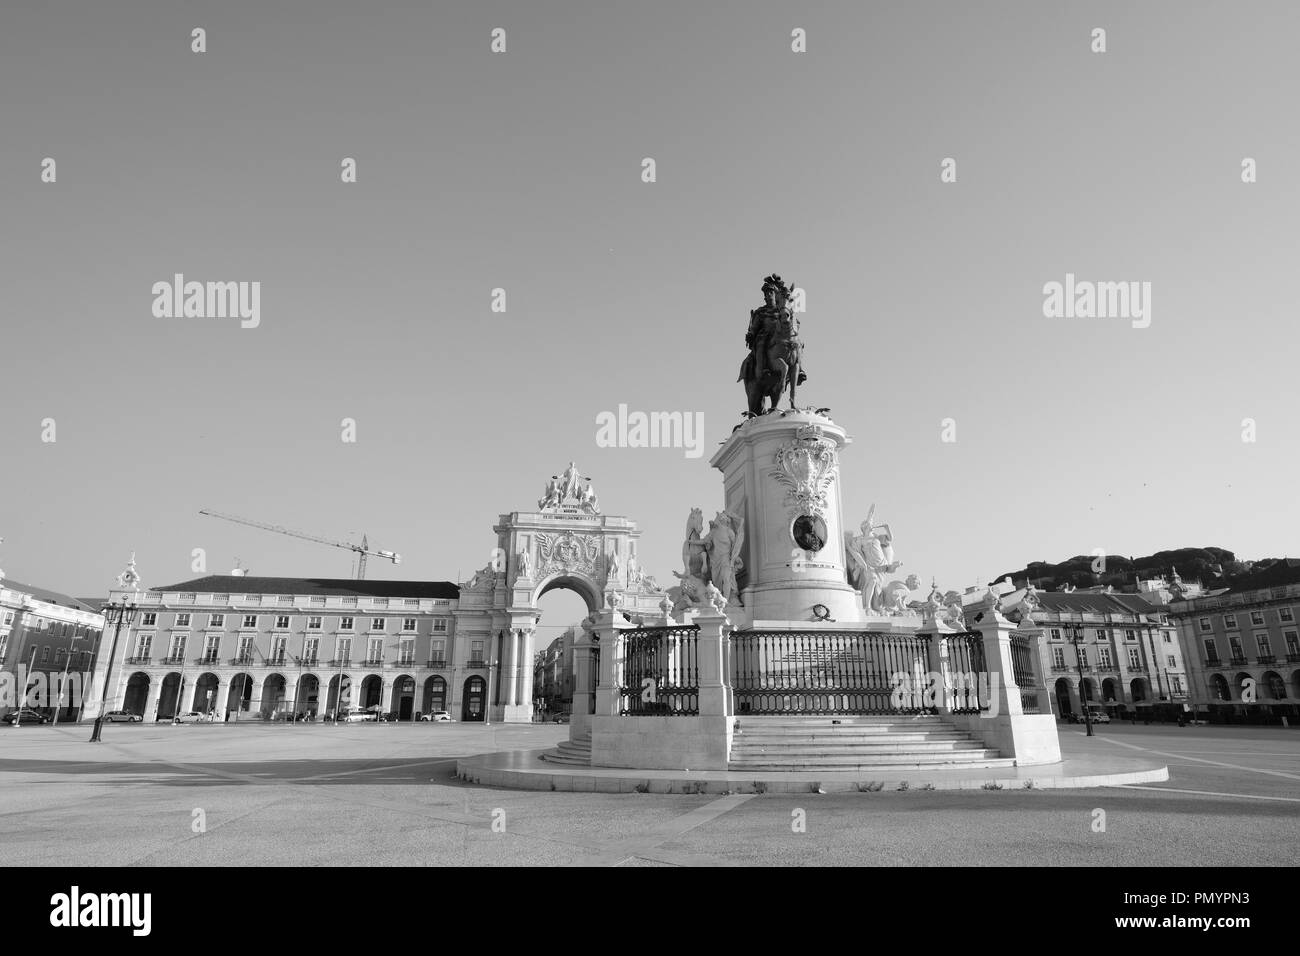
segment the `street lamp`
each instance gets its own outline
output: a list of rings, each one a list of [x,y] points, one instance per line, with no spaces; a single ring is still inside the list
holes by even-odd
[[[1076,625],[1072,624],[1066,627],[1070,633],[1070,639],[1076,650],[1076,658],[1080,679],[1080,698],[1084,714],[1086,730],[1086,735],[1090,737],[1094,735],[1086,696],[1087,690],[1086,679],[1084,675],[1083,654],[1081,646],[1083,638],[1083,624]]]
[[[105,623],[113,622],[115,625],[114,634],[109,655],[106,661],[104,679],[99,710],[94,723],[92,734],[89,742],[100,742],[105,713],[109,684],[117,645],[123,623],[130,625],[133,621],[137,610],[136,604],[123,596],[115,602],[111,602],[104,607]]]

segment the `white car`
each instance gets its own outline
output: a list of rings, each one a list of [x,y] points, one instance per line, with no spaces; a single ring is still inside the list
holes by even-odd
[[[377,714],[366,711],[353,711],[344,715],[342,719],[344,723],[364,722],[377,720]]]
[[[449,712],[445,711],[438,711],[422,715],[420,718],[421,721],[431,721],[436,722],[453,720]]]
[[[1090,711],[1089,716],[1092,723],[1103,724],[1107,724],[1111,722],[1111,717],[1103,711]]]
[[[174,718],[177,723],[191,723],[204,722],[208,720],[208,716],[198,711],[193,711],[180,714]]]

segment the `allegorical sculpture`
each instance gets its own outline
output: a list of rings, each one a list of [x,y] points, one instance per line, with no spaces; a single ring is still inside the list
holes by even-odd
[[[544,512],[560,510],[566,508],[594,515],[600,514],[599,502],[590,478],[579,474],[575,463],[571,461],[562,475],[553,475],[545,487],[543,495],[538,501],[538,509]]]
[[[525,548],[519,552],[517,557],[518,575],[524,578],[532,578],[532,562],[530,549]]]
[[[744,383],[750,418],[776,410],[783,392],[789,387],[791,408],[795,407],[796,387],[807,379],[802,367],[802,343],[799,337],[799,322],[789,301],[792,290],[774,273],[766,278],[762,289],[765,305],[752,311],[745,342],[750,351],[742,363],[738,380]]]
[[[720,599],[724,608],[730,600],[739,603],[738,572],[743,569],[741,551],[744,540],[743,516],[722,510],[709,524],[708,533],[704,534],[702,510],[696,507],[690,512],[682,552],[684,571],[673,573],[682,583],[668,591],[675,614],[692,607],[715,606]]]
[[[875,507],[873,503],[866,520],[861,524],[861,534],[854,535],[850,532],[844,533],[847,559],[846,575],[850,584],[862,592],[863,609],[879,614],[887,613],[886,596],[887,576],[897,571],[902,564],[894,558],[891,529],[888,524],[873,525]]]

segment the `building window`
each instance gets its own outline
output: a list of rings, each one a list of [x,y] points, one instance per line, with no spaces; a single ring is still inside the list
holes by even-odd
[[[1099,665],[1104,668],[1112,668],[1112,662],[1110,648],[1106,646],[1098,647],[1099,661]]]
[[[403,631],[416,631],[417,627],[416,618],[404,618],[403,623]]]
[[[321,629],[322,623],[322,616],[309,616],[307,623],[307,629],[312,630],[317,630]]]
[[[215,663],[218,659],[220,639],[218,635],[210,635],[205,638],[205,642],[203,663]]]
[[[7,653],[7,646],[9,638],[9,633],[0,634],[0,661],[3,661]]]
[[[1053,657],[1053,666],[1059,668],[1065,667],[1065,660],[1063,647],[1056,647],[1052,649]]]
[[[400,663],[404,665],[411,665],[414,660],[414,640],[403,640],[400,644]]]
[[[1300,638],[1295,630],[1289,630],[1284,632],[1284,638],[1286,643],[1288,659],[1296,659],[1300,658]],[[4,656],[0,653],[0,657]]]
[[[239,637],[237,657],[237,663],[245,664],[252,663],[253,641],[253,637],[249,635]]]
[[[1056,641],[1061,639],[1061,632],[1059,628],[1051,628],[1050,631],[1050,640]]]
[[[1097,629],[1095,633],[1097,641],[1106,641],[1106,631],[1103,629]]]
[[[172,637],[169,656],[172,660],[177,661],[183,659],[187,640],[186,635],[176,635]]]
[[[220,613],[209,614],[209,627],[224,627],[224,622],[225,614]]]
[[[1184,691],[1181,677],[1178,675],[1171,675],[1170,678],[1173,695],[1183,696]]]
[[[1271,645],[1269,637],[1267,633],[1256,633],[1255,638],[1260,658],[1272,657]]]
[[[245,615],[243,621],[243,628],[257,628],[258,615]]]
[[[350,662],[351,637],[339,638],[336,642],[336,651],[338,660],[344,663]]]
[[[1128,653],[1129,666],[1131,670],[1137,670],[1141,669],[1141,658],[1140,649],[1136,647],[1129,647]]]
[[[471,653],[470,660],[473,662],[483,662],[483,656],[484,642],[480,640],[471,642]]]
[[[1125,640],[1131,642],[1137,639],[1135,629],[1125,629]]]
[[[437,618],[433,620],[433,623],[432,629],[434,633],[446,633],[448,629],[448,619],[444,618]]]
[[[191,613],[178,613],[176,617],[175,627],[187,628],[191,626]]]
[[[277,615],[275,625],[276,629],[290,629],[290,616],[286,615]]]
[[[368,644],[367,663],[381,663],[383,659],[383,638],[370,638]]]
[[[431,660],[438,661],[445,661],[445,640],[433,640],[431,643]]]
[[[354,629],[354,617],[341,617],[340,620],[339,630],[350,631]]]
[[[1167,644],[1172,643],[1172,634],[1168,631],[1163,631],[1163,642]]]
[[[1255,626],[1264,626],[1264,617],[1262,611],[1251,611],[1250,614],[1251,624]]]
[[[1229,639],[1231,655],[1234,662],[1244,662],[1245,657],[1243,648],[1241,642],[1240,637],[1232,634]]]
[[[152,634],[141,634],[137,638],[135,658],[146,661],[150,659],[151,653]]]
[[[1212,630],[1209,618],[1200,618],[1199,621],[1200,630],[1203,632],[1209,632]]]
[[[50,646],[47,645],[42,648],[40,659],[40,664],[45,664],[49,662],[51,650]]]
[[[1224,614],[1224,625],[1226,629],[1236,629],[1237,627],[1236,614]]]
[[[1215,664],[1218,660],[1217,646],[1213,638],[1204,639],[1204,644],[1207,662]]]
[[[386,619],[381,617],[371,618],[370,625],[370,631],[384,631]]]
[[[156,612],[145,612],[142,616],[142,626],[147,627],[152,627],[156,625],[157,616]]]
[[[1167,658],[1167,665],[1170,667],[1177,667],[1176,657],[1170,654]]]
[[[1292,609],[1289,607],[1281,607],[1278,611],[1280,621],[1284,623],[1293,623],[1294,619]]]
[[[273,639],[271,649],[271,657],[268,663],[277,664],[283,664],[285,660],[287,637],[283,636],[278,636]]]
[[[318,658],[319,642],[319,637],[310,637],[305,640],[304,651],[304,663],[311,664],[315,664]]]
[[[57,648],[55,655],[55,660],[56,668],[62,668],[67,658],[67,650],[63,648]]]

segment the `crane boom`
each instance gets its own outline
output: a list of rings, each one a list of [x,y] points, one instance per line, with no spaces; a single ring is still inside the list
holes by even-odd
[[[336,540],[297,531],[280,526],[205,509],[200,510],[200,514],[219,518],[233,522],[329,546],[352,551],[358,554],[357,580],[364,579],[367,557],[373,555],[389,560],[395,565],[400,564],[401,558],[397,552],[369,548],[367,536],[363,535],[361,544]]]

